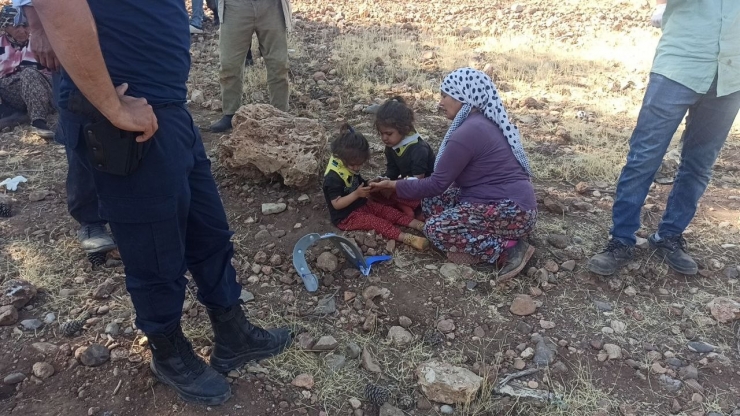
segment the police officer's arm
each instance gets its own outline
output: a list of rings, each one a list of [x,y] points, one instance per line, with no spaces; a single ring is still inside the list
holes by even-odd
[[[105,64],[98,39],[96,25],[90,9],[87,0],[34,0],[34,6],[59,61],[85,97],[108,119],[117,127],[126,131],[141,132],[136,141],[147,141],[158,128],[156,117],[145,99],[124,96],[128,84],[123,84],[115,88]]]

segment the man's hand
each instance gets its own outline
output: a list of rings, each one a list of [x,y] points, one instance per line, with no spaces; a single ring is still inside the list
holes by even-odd
[[[653,14],[651,18],[651,24],[653,27],[660,28],[662,27],[662,20],[664,12],[665,12],[666,4],[657,4],[654,10]]]
[[[115,113],[115,117],[110,119],[111,123],[122,130],[133,132],[141,132],[141,135],[137,136],[136,142],[145,142],[151,138],[158,128],[157,119],[152,108],[144,98],[136,98],[124,95],[129,85],[124,83],[117,87],[116,90],[120,103],[120,110]]]
[[[387,180],[381,180],[383,181],[372,183],[371,182],[370,187],[377,190],[382,189],[386,189],[395,190],[395,181]]]
[[[29,43],[30,45],[30,49],[34,54],[38,63],[52,71],[56,71],[61,69],[61,66],[46,35],[45,30],[41,29],[35,31],[31,31]]]
[[[355,195],[359,198],[369,198],[374,191],[374,189],[370,186],[361,186],[354,191]]]

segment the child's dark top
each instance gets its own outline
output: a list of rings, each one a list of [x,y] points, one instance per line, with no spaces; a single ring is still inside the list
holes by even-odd
[[[435,155],[429,144],[419,137],[417,141],[403,146],[397,146],[397,148],[386,146],[385,150],[386,162],[386,170],[385,177],[395,180],[400,177],[404,178],[413,176],[422,175],[428,178],[432,174],[434,169]]]
[[[348,206],[340,210],[335,209],[331,203],[335,199],[349,195],[362,185],[366,185],[366,181],[358,174],[353,175],[351,182],[351,186],[348,187],[343,179],[335,171],[330,171],[324,176],[323,191],[328,207],[330,213],[330,217],[333,224],[337,225],[347,218],[355,210],[365,205],[368,199],[364,198],[360,198]]]

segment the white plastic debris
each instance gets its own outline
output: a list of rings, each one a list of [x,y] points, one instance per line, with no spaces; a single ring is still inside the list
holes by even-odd
[[[7,190],[12,191],[16,191],[19,183],[23,183],[28,182],[26,178],[22,176],[17,176],[13,178],[8,178],[1,182],[0,181],[0,186],[5,186]]]

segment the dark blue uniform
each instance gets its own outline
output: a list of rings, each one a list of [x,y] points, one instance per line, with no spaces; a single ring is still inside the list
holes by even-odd
[[[226,217],[210,168],[200,135],[185,104],[190,60],[189,50],[190,42],[188,17],[183,0],[161,0],[149,2],[138,0],[88,0],[97,25],[101,47],[106,64],[115,85],[129,83],[128,95],[146,98],[154,108],[159,126],[138,169],[128,176],[106,174],[92,168],[87,157],[87,146],[82,135],[82,127],[90,120],[66,110],[69,95],[76,87],[67,75],[63,74],[59,101],[63,134],[75,161],[93,173],[100,217],[109,222],[125,266],[127,287],[137,312],[137,326],[146,333],[171,333],[179,323],[186,285],[185,272],[189,270],[198,286],[199,300],[209,308],[228,308],[238,303],[240,291],[231,262],[233,247]]]

